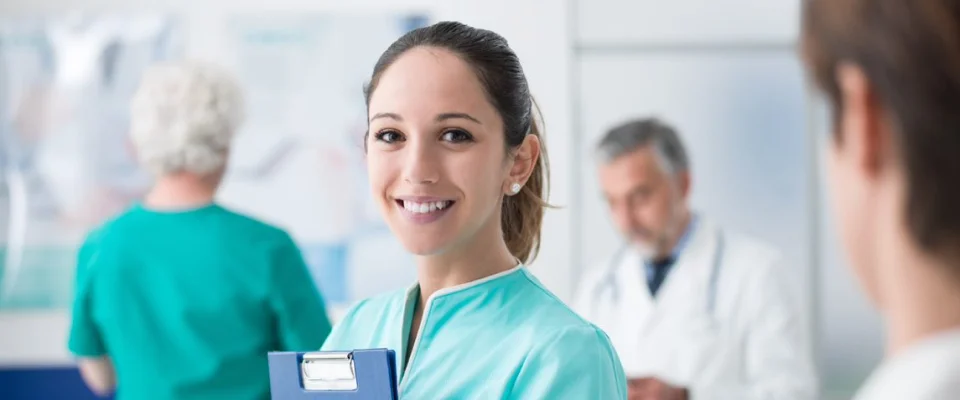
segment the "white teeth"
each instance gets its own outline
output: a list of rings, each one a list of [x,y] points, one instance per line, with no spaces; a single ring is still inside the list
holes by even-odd
[[[423,203],[419,203],[411,201],[404,200],[402,203],[404,208],[409,211],[416,213],[426,213],[433,212],[444,209],[449,206],[450,202],[446,201],[440,201]]]

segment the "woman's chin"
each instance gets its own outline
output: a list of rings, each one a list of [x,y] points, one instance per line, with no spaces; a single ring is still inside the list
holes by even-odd
[[[444,252],[445,248],[442,244],[434,242],[428,242],[417,240],[416,243],[410,243],[410,241],[403,243],[404,246],[408,252],[416,256],[431,256],[441,254]]]
[[[389,224],[392,232],[406,250],[410,253],[417,256],[428,256],[441,254],[450,247],[454,236],[450,229],[436,229],[440,227],[422,227],[416,226],[412,227],[402,221],[399,223],[393,223]]]

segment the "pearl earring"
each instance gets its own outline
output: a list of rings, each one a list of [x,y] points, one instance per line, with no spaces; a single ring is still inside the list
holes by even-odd
[[[518,183],[513,183],[511,187],[511,190],[512,194],[517,194],[520,190],[522,186]]]

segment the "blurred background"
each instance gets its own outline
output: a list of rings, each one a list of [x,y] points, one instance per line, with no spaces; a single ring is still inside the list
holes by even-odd
[[[881,358],[883,339],[878,315],[869,307],[846,268],[835,240],[820,167],[821,145],[829,129],[824,106],[807,85],[796,49],[799,20],[799,0],[541,0],[356,0],[348,2],[321,0],[169,0],[3,0],[0,11],[0,398],[22,370],[70,371],[72,360],[65,347],[72,293],[75,251],[87,230],[128,206],[148,189],[149,177],[137,168],[125,139],[127,103],[144,67],[162,60],[198,58],[221,63],[239,76],[247,93],[249,120],[239,135],[220,201],[286,228],[297,239],[334,318],[354,301],[413,281],[412,262],[382,223],[366,189],[362,144],[365,116],[361,88],[379,54],[402,32],[440,20],[457,20],[503,34],[520,57],[545,118],[552,179],[550,202],[561,207],[547,212],[541,255],[531,269],[564,300],[571,300],[577,276],[620,244],[595,179],[591,148],[606,129],[631,117],[658,116],[678,128],[691,152],[694,181],[692,205],[727,228],[765,239],[783,252],[816,349],[824,399],[847,399]]]

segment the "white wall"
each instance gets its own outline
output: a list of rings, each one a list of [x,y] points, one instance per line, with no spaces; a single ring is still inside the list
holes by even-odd
[[[652,0],[592,0],[579,2],[578,43],[590,46],[597,45],[601,46],[634,45],[646,43],[667,44],[702,43],[757,43],[790,41],[794,39],[798,30],[798,2],[794,0],[678,0],[667,2]]]

